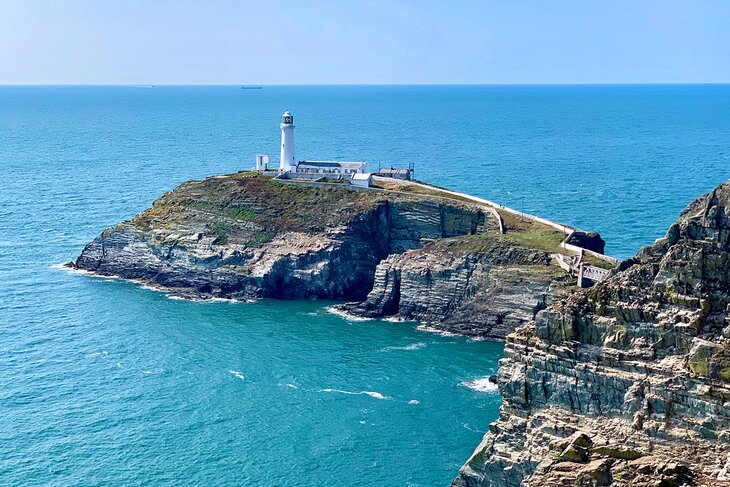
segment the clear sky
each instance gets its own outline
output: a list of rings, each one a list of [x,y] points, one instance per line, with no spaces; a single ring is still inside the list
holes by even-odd
[[[236,0],[0,0],[0,84],[370,84],[507,83],[730,83],[730,0]]]

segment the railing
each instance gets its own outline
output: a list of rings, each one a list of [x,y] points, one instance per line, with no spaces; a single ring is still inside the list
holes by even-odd
[[[599,282],[605,278],[610,272],[609,270],[587,265],[581,267],[582,273],[582,277],[589,279],[595,282]]]

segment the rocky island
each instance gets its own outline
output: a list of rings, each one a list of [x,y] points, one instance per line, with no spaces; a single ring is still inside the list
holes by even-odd
[[[98,274],[140,281],[179,296],[191,298],[318,298],[350,301],[341,309],[360,316],[377,317],[391,316],[434,323],[434,327],[471,336],[503,338],[520,324],[525,324],[557,294],[576,283],[551,258],[565,238],[565,233],[540,223],[419,186],[383,186],[362,191],[342,184],[286,184],[256,172],[243,172],[184,183],[132,219],[106,230],[87,246],[71,266]],[[588,236],[593,244],[603,246],[599,236]]]

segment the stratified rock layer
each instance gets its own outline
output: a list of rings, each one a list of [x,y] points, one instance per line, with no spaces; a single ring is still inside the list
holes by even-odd
[[[553,299],[554,295],[568,284],[566,276],[555,266],[551,266],[549,252],[516,246],[497,240],[481,240],[479,249],[464,248],[463,239],[455,238],[427,244],[424,248],[390,256],[380,263],[375,272],[373,289],[364,301],[341,306],[346,311],[360,316],[371,317],[395,316],[402,319],[429,322],[434,328],[470,336],[502,339],[518,326],[528,322]]]
[[[730,329],[728,320],[730,308],[730,184],[725,184],[690,204],[664,238],[641,250],[637,256],[623,263],[618,271],[593,289],[556,300],[532,322],[509,335],[497,379],[504,399],[499,417],[453,483],[457,486],[499,486],[606,485],[627,486],[730,485]]]

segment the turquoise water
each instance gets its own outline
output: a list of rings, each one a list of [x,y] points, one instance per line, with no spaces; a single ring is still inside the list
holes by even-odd
[[[604,234],[611,254],[624,258],[661,235],[688,201],[730,177],[730,86],[591,87],[267,87],[262,90],[241,90],[236,87],[188,88],[0,87],[0,280],[0,485],[216,484],[223,485],[446,485],[477,444],[490,421],[496,418],[499,396],[462,385],[495,373],[502,345],[416,331],[416,324],[345,320],[325,310],[330,303],[266,301],[244,304],[182,302],[129,283],[86,277],[52,267],[71,259],[104,228],[134,215],[183,180],[250,167],[257,151],[277,155],[280,113],[289,108],[296,116],[298,157],[357,159],[388,165],[415,162],[418,179],[465,191]]]

